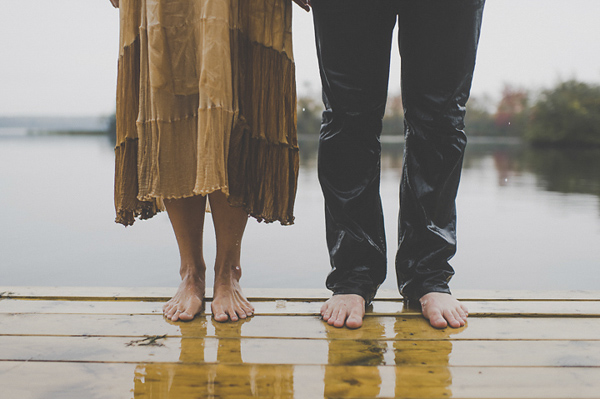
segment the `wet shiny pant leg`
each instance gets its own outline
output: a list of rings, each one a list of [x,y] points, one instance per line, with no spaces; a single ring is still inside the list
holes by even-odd
[[[392,33],[396,18],[387,1],[373,0],[312,0],[318,56],[323,88],[323,98],[325,106],[320,134],[318,161],[318,174],[325,201],[326,235],[332,269],[325,285],[336,294],[359,294],[369,303],[386,275],[386,248],[382,207],[379,193],[380,179],[380,136],[386,103]]]
[[[396,257],[396,269],[399,289],[405,298],[416,299],[429,292],[449,292],[448,283],[454,272],[449,263],[456,251],[456,217],[455,200],[459,183],[466,140],[464,129],[465,104],[468,100],[476,57],[484,0],[420,0],[398,2],[399,41],[401,58],[403,103],[405,111],[405,148],[402,178],[400,190],[399,245]]]

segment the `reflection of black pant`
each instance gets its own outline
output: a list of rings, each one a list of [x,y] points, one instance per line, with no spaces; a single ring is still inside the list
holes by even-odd
[[[400,199],[399,244],[396,260],[398,284],[403,296],[414,300],[429,292],[449,292],[448,283],[454,272],[448,262],[456,250],[456,223],[455,202],[466,141],[464,126],[465,104],[469,95],[477,48],[484,0],[312,0],[325,110],[320,135],[319,158],[319,177],[325,198],[327,239],[332,267],[326,286],[336,294],[353,293],[362,295],[369,303],[386,274],[386,247],[380,194],[380,136],[387,95],[392,30],[398,21],[402,76],[402,94],[405,113],[405,150]]]

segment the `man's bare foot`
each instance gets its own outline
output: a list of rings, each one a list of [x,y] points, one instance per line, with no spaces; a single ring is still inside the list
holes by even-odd
[[[254,308],[243,294],[239,281],[241,277],[241,267],[235,266],[228,271],[222,271],[216,270],[213,298],[211,305],[212,314],[214,319],[219,322],[224,322],[228,320],[235,321],[252,316],[254,312]]]
[[[190,274],[182,278],[182,281],[175,295],[163,307],[163,313],[166,318],[172,321],[179,321],[177,320],[187,321],[191,320],[198,314],[202,312],[203,308],[203,302],[205,290],[205,283],[204,278],[192,277]]]
[[[339,328],[345,326],[353,329],[361,327],[363,322],[363,318],[365,314],[365,299],[359,295],[353,294],[333,295],[321,308],[321,313],[322,319],[328,323],[328,324]]]
[[[450,294],[435,292],[431,292],[420,298],[423,316],[428,319],[431,325],[436,328],[444,328],[448,326],[455,328],[465,326],[468,315],[468,309]]]

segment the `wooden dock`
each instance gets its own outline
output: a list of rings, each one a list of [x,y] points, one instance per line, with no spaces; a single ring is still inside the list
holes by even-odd
[[[169,322],[161,316],[162,303],[173,293],[174,289],[0,287],[0,399],[35,398],[51,399],[188,398],[497,398],[600,398],[600,292],[455,292],[470,308],[468,325],[460,329],[434,330],[415,310],[406,308],[396,292],[381,292],[366,316],[364,326],[359,330],[336,329],[319,320],[318,311],[329,292],[310,290],[246,290],[256,309],[256,315],[248,320],[234,323],[216,323],[208,313],[191,322]]]

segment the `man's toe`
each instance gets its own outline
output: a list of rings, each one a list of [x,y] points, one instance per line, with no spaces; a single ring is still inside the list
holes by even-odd
[[[459,321],[458,314],[452,311],[448,311],[444,313],[445,319],[446,319],[449,326],[455,328],[461,327],[461,322]]]
[[[338,328],[343,327],[345,323],[346,319],[346,313],[344,309],[339,309],[338,311],[333,313],[331,319],[333,319],[333,325]]]
[[[328,321],[332,318],[332,309],[331,309],[328,307],[322,309],[321,314],[323,320]]]
[[[355,329],[361,327],[362,325],[362,318],[358,316],[352,316],[348,318],[346,322],[346,326],[349,328]]]
[[[434,310],[433,309],[429,315],[428,313],[428,318],[430,322],[431,325],[436,328],[444,328],[448,325],[447,320],[442,314],[439,310],[435,309]]]
[[[437,317],[439,318],[431,319],[430,321],[432,326],[436,328],[444,328],[448,326],[448,324],[447,320],[442,317]]]

